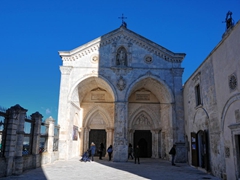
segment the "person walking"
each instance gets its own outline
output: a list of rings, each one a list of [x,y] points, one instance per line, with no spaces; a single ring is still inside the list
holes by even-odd
[[[128,159],[131,157],[133,160],[133,154],[132,156],[133,150],[133,148],[131,143],[129,143],[128,152]]]
[[[102,160],[102,156],[104,148],[103,142],[102,144],[101,142],[99,149],[99,159]]]
[[[139,161],[140,153],[140,149],[138,145],[137,145],[135,149],[134,150],[135,163],[135,165],[137,160],[138,162],[139,165],[140,163],[140,159]]]
[[[176,165],[174,161],[175,161],[176,150],[176,146],[175,143],[169,152],[170,155],[172,155],[172,161],[171,159],[172,166],[175,166]]]
[[[113,149],[112,145],[110,145],[107,150],[109,158],[109,161],[111,161],[111,160]]]
[[[93,162],[94,160],[94,156],[96,151],[96,147],[94,143],[92,141],[90,149],[91,154],[91,158]]]

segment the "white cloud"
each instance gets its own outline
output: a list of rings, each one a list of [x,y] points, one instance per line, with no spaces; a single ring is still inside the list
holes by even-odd
[[[51,111],[48,107],[45,111],[45,112],[47,115],[51,114]]]

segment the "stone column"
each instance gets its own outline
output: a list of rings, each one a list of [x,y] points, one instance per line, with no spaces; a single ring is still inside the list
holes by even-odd
[[[89,135],[90,129],[88,128],[84,128],[84,143],[83,141],[84,147],[84,152],[88,150],[90,148],[89,145]]]
[[[54,124],[55,120],[50,116],[47,120],[46,118],[46,124],[48,124],[48,134],[47,147],[47,151],[48,153],[52,153],[53,151],[54,134]]]
[[[7,136],[5,150],[4,155],[5,153],[7,167],[5,168],[7,169],[6,176],[13,175],[11,174],[20,175],[23,171],[23,161],[22,152],[24,137],[24,126],[26,114],[27,110],[23,108],[19,105],[16,105],[7,110],[8,118],[7,132]],[[15,166],[12,165],[15,164]]]
[[[130,142],[133,146],[133,137],[134,131],[135,130],[131,129],[130,128],[128,136],[129,144]]]
[[[107,148],[111,145],[113,144],[113,129],[112,128],[108,128],[106,129],[107,135],[107,140],[106,147],[107,145],[106,149]]]
[[[33,167],[35,168],[40,167],[41,164],[40,159],[39,151],[40,137],[41,124],[43,116],[38,112],[35,113],[31,115],[31,119],[34,123],[33,140],[32,148],[33,162]]]
[[[159,149],[158,151],[159,144],[158,144],[159,142],[159,138],[158,140],[159,136],[160,129],[153,129],[155,130],[151,130],[152,136],[152,158],[159,158],[158,153]]]
[[[47,138],[47,154],[48,158],[47,159],[47,163],[52,163],[53,161],[53,151],[54,135],[54,129],[55,123],[54,125],[55,120],[50,116],[47,120],[46,118],[45,125],[46,123],[48,137]]]
[[[116,161],[124,162],[128,160],[128,148],[127,131],[126,133],[127,125],[127,103],[123,102],[116,102],[115,107],[115,114],[114,135],[113,154],[113,161],[118,162]]]
[[[81,157],[84,152],[84,143],[83,145],[84,139],[83,140],[84,136],[84,128],[82,128],[84,127],[80,128],[79,134],[80,144],[80,148],[79,146],[80,150],[80,153],[79,151]]]
[[[68,159],[68,154],[69,148],[68,150],[69,144],[69,127],[68,122],[67,120],[69,119],[68,115],[69,113],[67,112],[69,108],[68,107],[68,102],[69,84],[70,72],[71,74],[72,67],[68,66],[60,66],[61,76],[60,88],[59,97],[58,119],[58,123],[61,127],[59,135],[59,159]]]
[[[178,149],[178,145],[181,150],[180,152],[176,158],[176,162],[186,162],[187,158],[186,156],[187,152],[187,150],[185,144],[185,139],[184,134],[185,136],[184,124],[185,126],[184,119],[183,99],[183,95],[182,78],[183,68],[174,68],[176,69],[172,69],[174,84],[173,91],[175,98],[175,104],[174,108],[175,114],[173,112],[173,129],[175,129],[174,133],[173,134],[173,144],[174,142],[177,146],[177,150]],[[184,147],[185,145],[185,148],[181,148]]]

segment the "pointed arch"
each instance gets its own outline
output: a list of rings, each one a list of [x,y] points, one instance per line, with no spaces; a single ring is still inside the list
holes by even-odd
[[[113,128],[113,122],[111,120],[110,116],[106,110],[100,106],[97,105],[93,107],[87,114],[83,120],[83,127],[88,127],[88,126],[91,122],[92,118],[98,114],[100,114],[102,118],[106,125],[106,128]]]
[[[146,115],[144,116],[151,120],[152,123],[150,127],[152,128],[156,128],[160,127],[160,124],[157,119],[157,116],[154,111],[149,108],[147,107],[149,106],[140,106],[129,118],[129,129],[134,129],[133,126],[133,125],[137,120],[141,114]]]

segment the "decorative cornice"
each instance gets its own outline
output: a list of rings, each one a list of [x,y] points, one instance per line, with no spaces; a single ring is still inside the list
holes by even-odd
[[[92,53],[97,51],[97,52],[99,51],[100,43],[99,41],[95,43],[95,44],[88,47],[86,47],[82,49],[78,50],[78,49],[82,47],[82,46],[71,51],[59,51],[59,54],[63,61],[75,61],[89,54],[93,54]]]
[[[159,45],[135,33],[127,29],[120,28],[116,30],[96,39],[90,42],[71,51],[59,51],[59,54],[63,61],[75,61],[83,57],[96,51],[99,51],[99,48],[111,44],[114,46],[118,40],[123,39],[127,40],[128,42],[128,46],[132,46],[132,44],[134,44],[140,47],[145,49],[150,53],[154,54],[165,60],[169,62],[176,63],[181,63],[184,58],[186,54],[182,53],[174,53]]]
[[[129,42],[128,44],[130,45],[135,44],[139,46],[140,47],[145,49],[151,53],[155,54],[155,55],[160,57],[167,61],[175,63],[181,63],[186,54],[182,53],[174,53],[166,49],[161,46],[154,43],[150,41],[149,40],[139,36],[134,37],[125,33],[122,36],[118,34],[115,35],[115,36],[108,38],[107,37],[104,41],[102,38],[101,43],[101,47],[105,46],[111,43],[112,44],[114,45],[116,41],[122,38],[128,41]],[[148,43],[143,41],[149,41]]]

